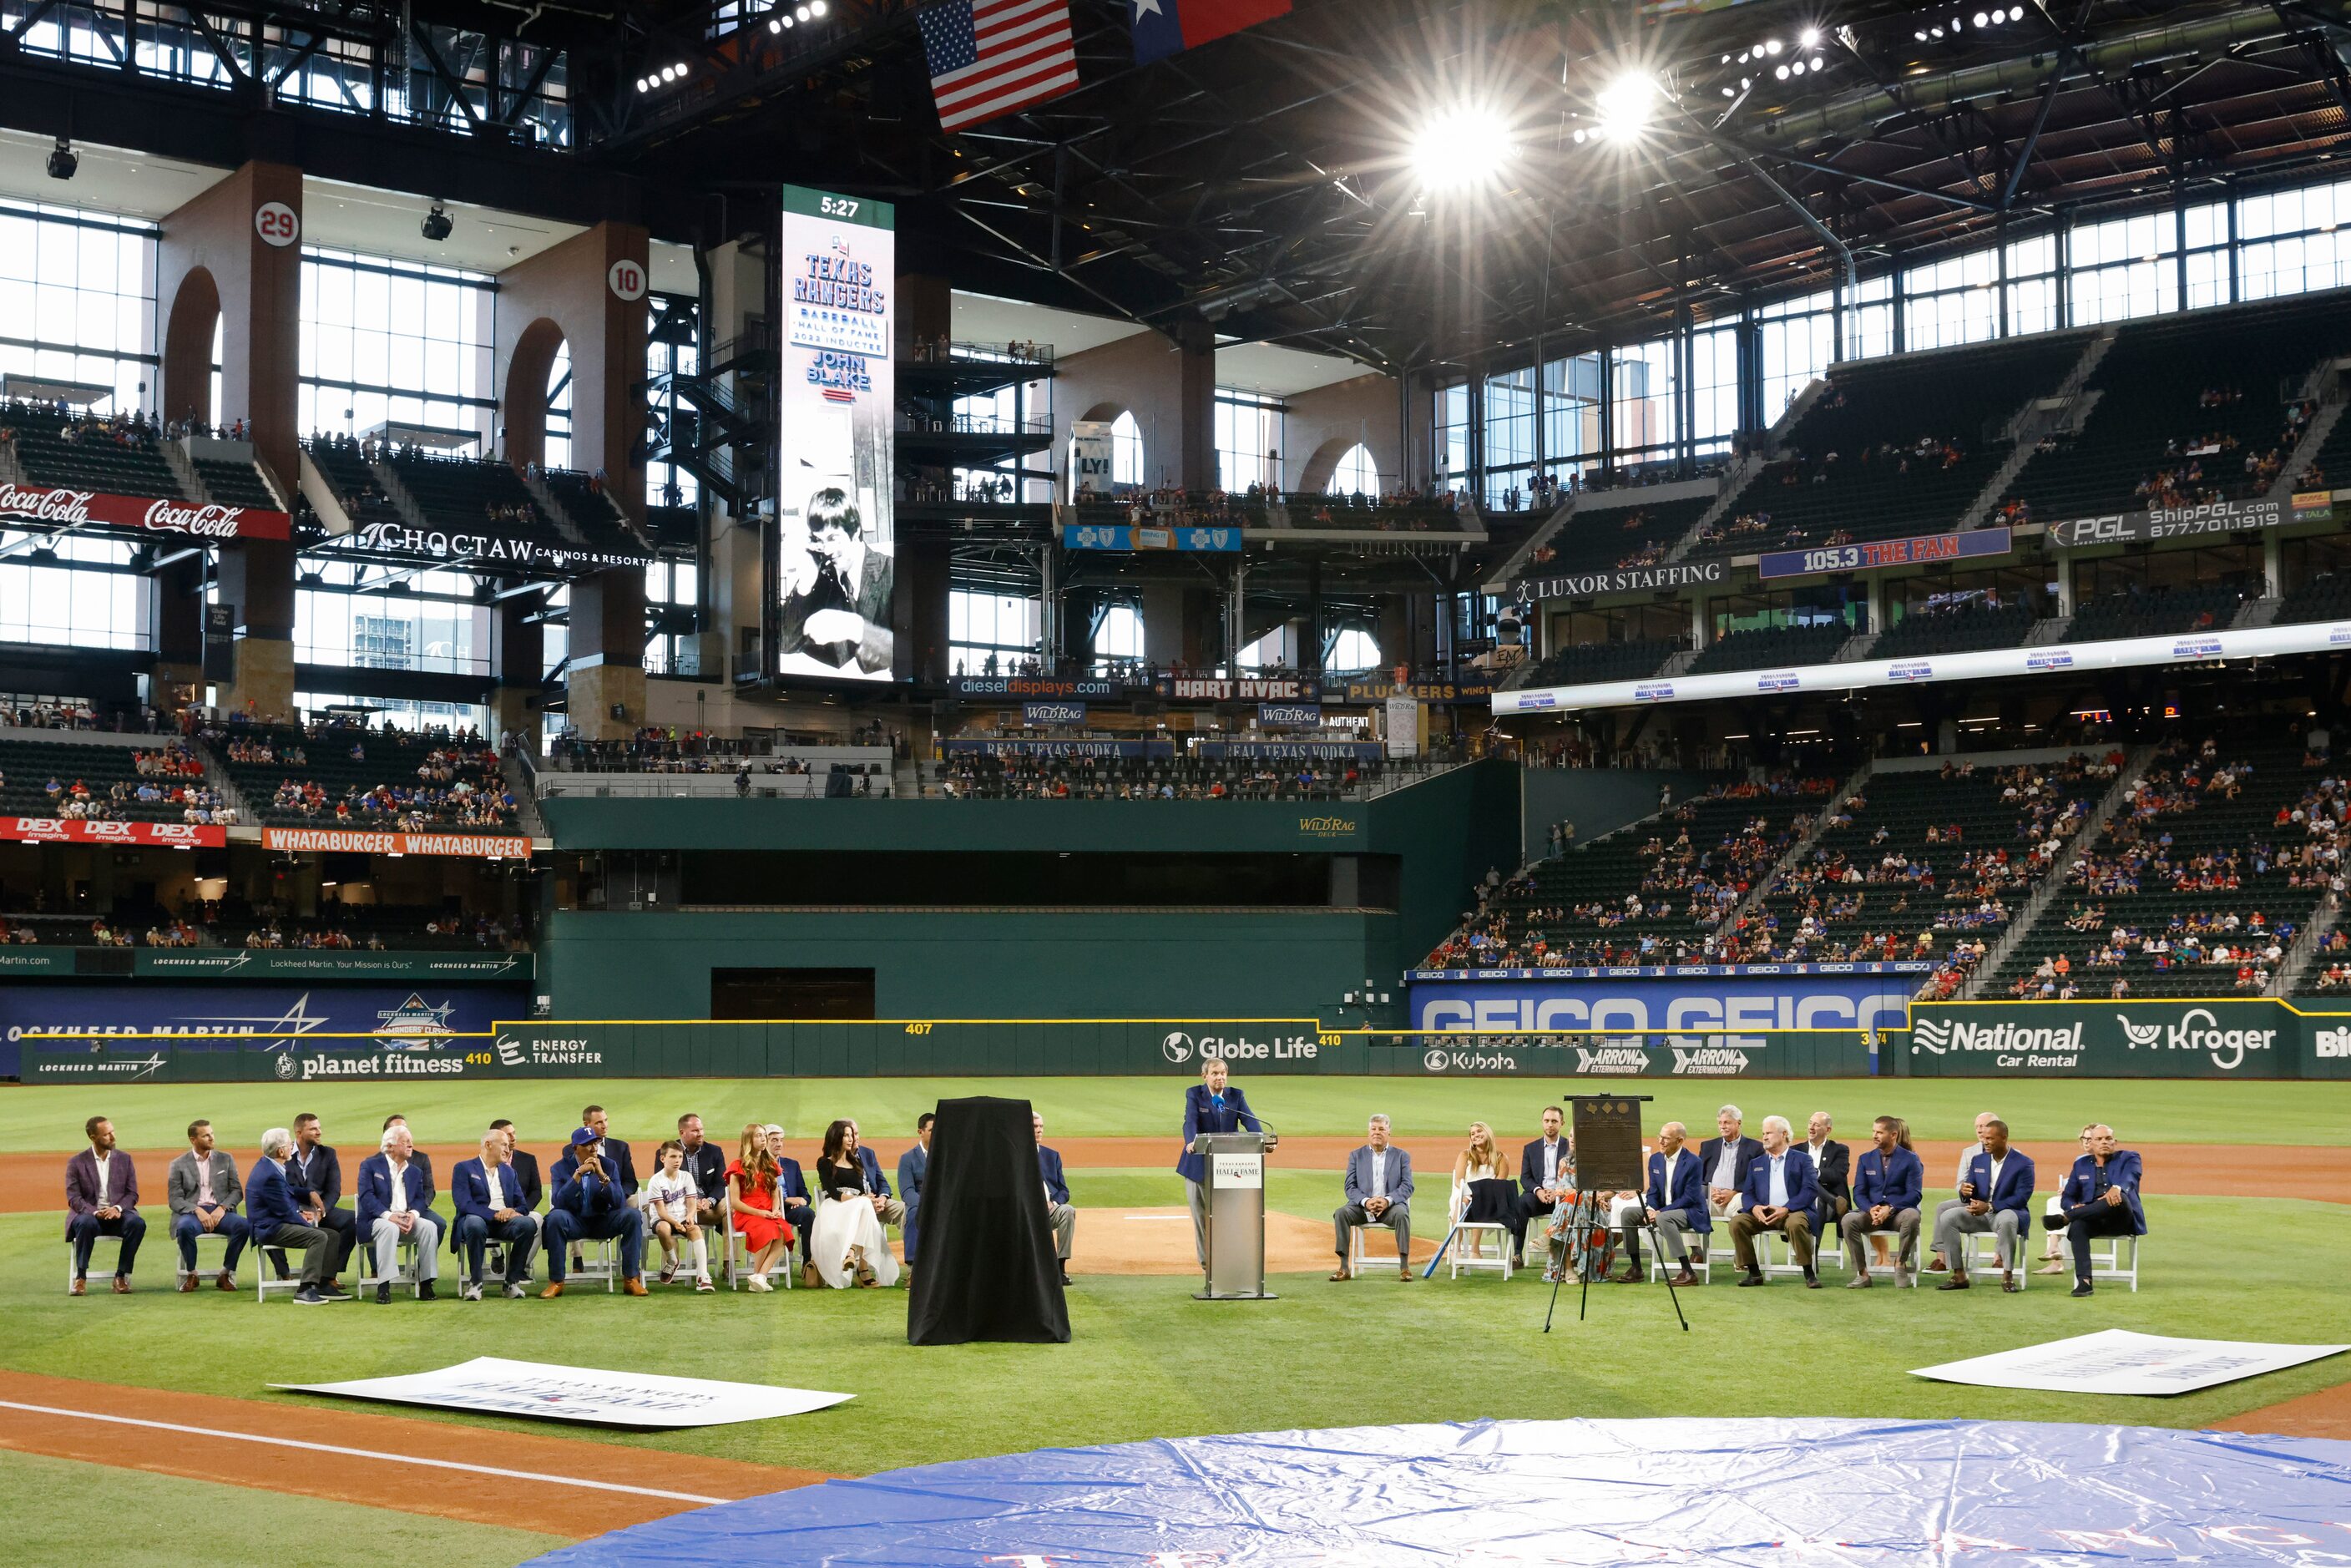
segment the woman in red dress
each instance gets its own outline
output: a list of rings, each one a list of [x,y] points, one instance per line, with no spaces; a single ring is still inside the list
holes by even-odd
[[[752,1270],[747,1287],[756,1293],[772,1291],[768,1276],[772,1267],[788,1266],[796,1234],[782,1214],[778,1196],[780,1167],[765,1143],[762,1124],[753,1123],[742,1130],[739,1157],[728,1166],[726,1174],[730,1186],[730,1216],[734,1229],[745,1239]]]

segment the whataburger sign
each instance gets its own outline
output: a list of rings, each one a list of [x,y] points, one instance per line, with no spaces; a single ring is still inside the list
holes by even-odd
[[[201,538],[260,538],[284,540],[290,538],[290,517],[285,511],[204,504],[45,486],[0,484],[0,517],[70,528],[104,527],[139,532],[163,532]]]
[[[273,851],[432,855],[484,858],[529,858],[532,852],[531,840],[520,835],[359,831],[340,829],[264,828],[263,847]]]
[[[2351,649],[2351,621],[1980,651],[1908,660],[1861,660],[1775,669],[1499,692],[1491,699],[1496,715],[1580,710],[1811,692],[1834,692],[2019,675],[2085,673],[2114,668],[2187,664]]]

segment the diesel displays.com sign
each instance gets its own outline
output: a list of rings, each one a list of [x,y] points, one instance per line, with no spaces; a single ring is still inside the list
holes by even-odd
[[[2326,1056],[2327,1040],[2346,1034],[2334,1020],[2299,1013],[2279,999],[2163,1002],[1923,1004],[1911,1009],[1908,1030],[1887,1032],[1883,1048],[1896,1071],[1915,1076],[2030,1076],[2293,1078],[2323,1062],[2337,1062],[2351,1073],[2351,1061]]]

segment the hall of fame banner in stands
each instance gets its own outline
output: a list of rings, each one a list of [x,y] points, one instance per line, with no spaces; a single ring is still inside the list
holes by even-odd
[[[782,191],[781,246],[784,279],[782,364],[777,400],[780,444],[770,635],[777,674],[830,680],[890,681],[893,675],[894,529],[893,507],[894,391],[894,213],[889,204],[787,185]]]

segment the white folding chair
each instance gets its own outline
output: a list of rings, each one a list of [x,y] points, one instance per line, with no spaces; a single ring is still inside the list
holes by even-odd
[[[614,1292],[622,1276],[617,1238],[601,1239],[574,1239],[569,1244],[581,1262],[567,1273],[566,1285],[601,1280],[609,1294]]]
[[[1409,1260],[1394,1251],[1379,1254],[1366,1252],[1363,1247],[1366,1231],[1378,1230],[1389,1236],[1393,1247],[1396,1235],[1392,1227],[1357,1224],[1349,1227],[1349,1249],[1346,1260],[1346,1271],[1350,1280],[1357,1276],[1361,1263],[1367,1261],[1385,1261],[1393,1258],[1400,1269],[1409,1267]]]
[[[217,1242],[222,1249],[224,1264],[228,1238],[223,1229],[205,1231],[200,1229],[195,1237],[198,1262],[193,1273],[200,1280],[220,1273],[220,1267],[206,1268],[204,1262],[203,1250],[206,1242]],[[179,1267],[178,1237],[170,1235],[167,1239],[171,1246],[175,1285],[184,1276]]]
[[[731,1190],[725,1198],[722,1215],[725,1255],[724,1267],[728,1291],[738,1289],[738,1274],[747,1276],[750,1253],[747,1241],[735,1224],[735,1200]],[[793,1289],[796,1268],[788,1250],[783,1265],[768,1275],[771,1286],[780,1278],[782,1290]],[[742,1260],[738,1270],[738,1251]]]
[[[1973,1275],[1983,1270],[1997,1273],[2002,1266],[1999,1245],[2000,1239],[1996,1231],[1963,1234],[1963,1259],[1968,1273]],[[2021,1225],[2016,1243],[2017,1259],[2010,1266],[2020,1288],[2025,1288],[2032,1271],[2027,1266],[2030,1239]]]
[[[1464,1270],[1497,1271],[1508,1281],[1513,1270],[1513,1245],[1509,1228],[1499,1222],[1460,1222],[1456,1228],[1453,1245],[1449,1251],[1449,1278],[1457,1280]],[[1470,1246],[1473,1239],[1479,1243],[1479,1249],[1473,1252]],[[1494,1250],[1485,1250],[1489,1241]]]
[[[121,1241],[120,1237],[100,1234],[95,1239],[89,1261],[90,1271],[94,1273],[99,1271],[99,1248],[111,1246],[115,1249],[116,1268],[120,1267],[119,1261]],[[75,1276],[73,1239],[68,1237],[66,1243],[68,1253],[68,1284],[69,1294]],[[110,1281],[115,1271],[115,1268],[110,1268],[103,1272]]]
[[[2089,1250],[2093,1281],[2126,1282],[2134,1293],[2137,1291],[2140,1245],[2144,1237],[2126,1234],[2109,1234],[2091,1237]]]
[[[294,1262],[293,1257],[287,1257],[288,1271],[284,1278],[273,1278],[274,1269],[269,1259],[258,1243],[250,1248],[255,1260],[256,1295],[256,1304],[265,1304],[269,1291],[279,1291],[291,1293],[299,1291],[303,1283],[298,1268],[290,1267]],[[329,1231],[330,1246],[334,1244],[334,1232]],[[273,1249],[283,1253],[285,1249]]]
[[[418,1244],[415,1232],[412,1231],[398,1241],[395,1252],[394,1267],[391,1274],[379,1276],[371,1271],[375,1266],[375,1250],[371,1237],[362,1234],[354,1250],[353,1257],[360,1271],[356,1289],[362,1291],[383,1285],[409,1289],[413,1295],[421,1296],[422,1284],[417,1267]]]
[[[1687,1250],[1686,1260],[1691,1270],[1699,1276],[1703,1283],[1711,1284],[1712,1254],[1709,1249],[1710,1234],[1703,1234],[1684,1230],[1683,1239]],[[1657,1227],[1645,1226],[1640,1228],[1646,1239],[1649,1278],[1653,1282],[1664,1280],[1673,1270],[1662,1247]]]

